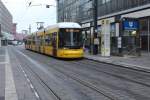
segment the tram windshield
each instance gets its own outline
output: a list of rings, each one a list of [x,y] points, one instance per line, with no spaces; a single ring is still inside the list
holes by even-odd
[[[77,49],[82,47],[83,43],[82,37],[82,33],[81,33],[80,29],[60,29],[59,36],[59,47],[62,48],[68,48]]]

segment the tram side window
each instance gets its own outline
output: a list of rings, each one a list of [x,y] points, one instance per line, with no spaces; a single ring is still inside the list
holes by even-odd
[[[35,38],[33,36],[32,43],[34,46],[35,44]]]
[[[40,36],[38,36],[36,42],[39,46],[40,44]]]
[[[24,42],[28,45],[30,45],[30,42],[29,44],[30,40],[28,39]]]
[[[29,39],[28,44],[31,45],[31,40],[30,41]]]
[[[42,39],[42,45],[45,45],[45,36],[43,36]]]
[[[28,42],[25,38],[24,42],[27,46],[28,45],[27,41]]]
[[[45,41],[45,45],[47,46],[51,46],[51,35],[49,33],[47,36],[46,34]]]
[[[60,32],[59,35],[59,48],[63,48],[65,43],[64,42],[63,33]]]
[[[41,47],[43,44],[43,40],[42,36],[39,36],[37,40],[38,40],[38,43]]]
[[[25,43],[26,45],[30,45],[29,42],[29,40],[26,40]]]
[[[40,43],[41,47],[43,44],[43,38],[44,37],[40,36]]]
[[[30,40],[28,40],[27,43],[29,45],[31,45]]]

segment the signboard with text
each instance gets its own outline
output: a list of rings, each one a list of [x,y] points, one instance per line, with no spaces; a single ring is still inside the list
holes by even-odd
[[[139,25],[138,21],[134,20],[126,20],[124,21],[123,22],[123,29],[126,30],[138,30],[139,26]]]

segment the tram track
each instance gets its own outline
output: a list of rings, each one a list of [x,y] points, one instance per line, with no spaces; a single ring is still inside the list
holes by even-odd
[[[109,93],[105,91],[105,89],[100,90],[102,89],[98,87],[94,84],[88,81],[84,81],[86,80],[83,78],[79,78],[75,76],[80,76],[80,73],[76,72],[72,69],[73,70],[68,69],[68,68],[69,67],[63,66],[67,64],[70,66],[71,66],[71,64],[69,65],[70,64],[66,63],[63,65],[61,65],[56,61],[55,63],[51,63],[43,62],[52,67],[63,74],[69,77],[70,77],[75,80],[76,77],[77,80],[76,81],[80,80],[85,83],[89,83],[87,84],[91,86],[95,88],[94,89],[96,88],[96,92],[98,89],[98,93],[99,91],[103,93],[112,99],[109,100],[119,100],[117,95],[114,96],[112,92],[111,94],[109,91]],[[140,96],[144,98],[143,96],[135,93],[134,92],[124,88],[118,88],[116,85],[114,88],[128,92],[133,95],[136,95],[137,97],[141,97]],[[63,72],[65,71],[60,69],[60,68],[65,69],[67,69],[67,71],[69,71],[69,70],[73,72],[73,74],[67,74],[67,72]],[[131,81],[127,80],[129,79],[125,80],[123,79],[121,80],[126,81],[142,85],[143,86],[146,84],[141,84],[137,82]],[[52,65],[56,65],[57,66],[52,66]],[[114,77],[116,76],[111,75]],[[95,82],[97,81],[92,80]],[[80,64],[76,65],[79,66],[79,65]],[[121,79],[121,77],[118,78]],[[41,63],[43,63],[42,61]],[[148,85],[147,87],[149,87]]]
[[[138,81],[134,79],[131,79],[123,76],[117,75],[119,74],[114,74],[110,72],[103,71],[98,68],[98,67],[100,67],[95,64],[88,63],[88,64],[84,62],[71,62],[72,64],[84,66],[83,65],[85,66],[86,64],[86,68],[87,67],[93,70],[101,72],[108,75],[113,76],[122,80],[124,80],[135,83],[145,86],[150,88],[150,84],[146,84],[142,82]],[[92,66],[93,67],[90,66],[91,64]]]
[[[62,100],[57,94],[56,92],[55,94],[55,92],[43,79],[31,68],[29,64],[25,62],[21,59],[17,60],[20,61],[19,60],[24,63],[23,66],[26,67],[26,70],[31,73],[33,74],[33,75],[36,79],[37,80],[38,80],[42,87],[49,93],[51,94],[49,95],[52,95],[55,100]],[[20,67],[23,68],[21,64],[20,63]],[[42,100],[41,97],[40,100]],[[17,57],[15,58],[17,59]],[[15,55],[14,54],[14,56],[15,56]],[[33,83],[33,82],[32,81],[32,83]]]
[[[53,67],[55,66],[51,66],[52,68],[66,76],[74,80],[82,85],[87,87],[97,92],[106,97],[110,100],[118,100],[118,99],[110,94],[103,91],[98,88],[91,83],[87,81],[83,80],[79,79],[81,78],[76,77],[75,73],[73,74],[74,73],[70,74],[66,73],[61,70],[58,68],[55,67],[57,66]],[[50,65],[49,63],[48,65]],[[55,63],[55,65],[56,65],[56,64]],[[59,66],[60,66],[60,65],[59,64]]]
[[[76,77],[79,75],[77,75],[78,73],[73,71],[72,69],[72,71],[75,73],[70,74],[61,69],[60,68],[62,67],[66,69],[67,67],[65,66],[66,64],[72,66],[70,65],[74,65],[79,66],[79,65],[80,61],[78,62],[72,63],[72,62],[70,63],[62,61],[56,61],[56,59],[51,59],[51,63],[46,60],[43,59],[42,61],[38,58],[36,58],[36,60],[47,65],[52,67],[52,68],[58,72],[59,72],[72,79],[76,81],[82,85],[87,87],[103,95],[111,100],[119,100],[118,98],[110,93],[105,92],[105,90],[102,90],[92,83],[83,79],[79,77]],[[130,79],[128,80],[124,79],[124,80],[134,83],[142,85],[142,86],[146,84],[142,84],[134,81],[129,81],[133,79]],[[108,72],[106,73],[105,74],[121,79],[123,78],[121,77],[119,77],[112,74],[108,74]],[[84,65],[84,68],[86,65],[86,68],[89,63],[81,63],[80,66],[82,66]],[[59,63],[64,62],[64,65],[63,65]],[[98,69],[93,69],[96,70]],[[135,95],[137,95],[136,93]],[[149,85],[148,86],[149,88]]]
[[[107,87],[105,90],[105,86],[104,89],[99,88],[101,87],[96,87],[98,86],[93,83],[94,82],[98,82],[93,79],[92,81],[87,81],[83,78],[79,78],[75,76],[81,76],[81,73],[79,72],[77,72],[73,69],[68,69],[69,68],[65,66],[61,66],[59,64],[55,63],[52,65],[56,64],[54,65],[58,65],[57,66],[55,67],[53,66],[54,69],[59,70],[62,74],[66,74],[66,76],[71,77],[75,78],[73,77],[77,78],[83,82],[88,84],[90,86],[94,87],[94,89],[97,88],[95,89],[99,91],[96,92],[101,92],[105,94],[106,95],[112,99],[109,100],[120,100],[117,95],[118,94],[114,95],[112,91],[112,93],[109,91],[104,91],[107,90]],[[137,98],[141,96],[142,97],[144,98],[142,95],[134,93],[134,92],[127,89],[123,88],[120,87],[120,88],[116,86],[113,86],[107,83],[105,84],[109,86],[110,85],[112,89],[116,89],[119,90],[117,89],[125,91],[133,95],[136,95],[137,97]],[[67,75],[67,71],[72,71],[71,72],[71,75],[69,72]],[[66,73],[63,69],[67,69],[67,70]],[[62,67],[63,67],[61,71],[61,68],[60,67]],[[122,96],[125,96],[123,93]],[[49,66],[51,66],[52,67],[50,63]],[[58,66],[60,66],[59,67],[57,67]],[[124,79],[123,81],[125,81]],[[121,95],[120,93],[119,95]],[[145,99],[147,100],[147,98]],[[115,94],[115,91],[114,92]]]
[[[69,74],[64,72],[58,68],[56,67],[61,65],[55,63],[51,64],[44,62],[42,62],[38,60],[40,62],[49,66],[50,66],[56,71],[68,77],[69,78],[70,78],[75,81],[82,85],[83,86],[84,86],[100,94],[101,95],[102,95],[110,100],[119,100],[117,98],[112,95],[108,93],[105,92],[107,91],[103,91],[98,88],[91,83],[87,81],[81,79],[77,77],[76,77],[75,73],[73,74]],[[36,73],[36,72],[33,71],[32,69],[31,69],[33,72],[34,73],[36,74],[41,81],[43,81]],[[50,87],[46,85],[48,89]],[[59,97],[58,100],[61,100]],[[54,93],[54,94],[58,95],[55,93]],[[60,96],[55,96],[58,97]],[[45,82],[44,84],[46,84]]]
[[[116,65],[118,64],[115,65],[110,63],[104,62],[102,62],[98,61],[85,58],[84,57],[84,61],[95,63],[97,63],[102,64],[102,63],[106,65],[111,65],[116,67],[117,68],[127,69],[130,70],[139,72],[144,73],[150,74],[150,71],[141,69],[142,68],[134,67],[136,68],[132,67],[128,67],[121,65]]]
[[[30,69],[27,71],[31,71],[29,72],[33,73],[37,80],[39,80],[41,84],[48,92],[48,93],[52,94],[55,99],[56,100],[62,100],[52,88],[51,90],[51,88],[39,75],[34,71],[33,70],[29,65],[29,64],[26,63],[26,66]]]

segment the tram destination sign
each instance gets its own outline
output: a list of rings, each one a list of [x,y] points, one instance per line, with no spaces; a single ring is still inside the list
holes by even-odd
[[[138,21],[132,20],[126,20],[124,21],[123,22],[123,29],[126,30],[138,30],[139,26],[139,25]]]

